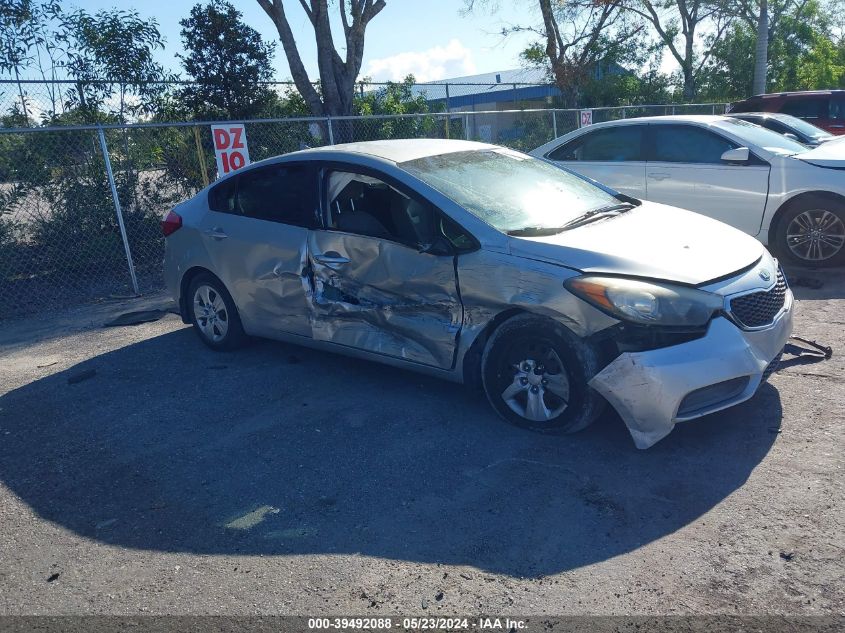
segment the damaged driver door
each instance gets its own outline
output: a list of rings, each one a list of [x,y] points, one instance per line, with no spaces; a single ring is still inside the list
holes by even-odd
[[[311,332],[315,339],[445,369],[452,367],[463,315],[455,271],[455,253],[448,242],[438,238],[437,230],[440,214],[429,203],[370,174],[359,173],[350,169],[324,173],[326,229],[309,232],[309,251],[313,289],[314,315]]]

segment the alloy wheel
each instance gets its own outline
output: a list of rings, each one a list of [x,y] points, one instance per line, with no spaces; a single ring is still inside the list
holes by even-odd
[[[836,213],[823,209],[812,209],[801,212],[792,219],[787,227],[786,236],[787,245],[794,256],[801,260],[808,261],[823,261],[835,256],[840,252],[845,244],[845,223]]]

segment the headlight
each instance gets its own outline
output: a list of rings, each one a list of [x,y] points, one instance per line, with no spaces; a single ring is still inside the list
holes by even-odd
[[[642,324],[674,326],[697,326],[706,324],[714,313],[723,307],[723,298],[716,294],[688,287],[658,284],[630,279],[586,275],[568,279],[564,284],[566,288],[582,299],[617,318]]]

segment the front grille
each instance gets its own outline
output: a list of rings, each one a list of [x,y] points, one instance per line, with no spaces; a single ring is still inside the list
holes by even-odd
[[[776,283],[770,290],[754,292],[730,300],[730,311],[735,320],[742,326],[748,328],[762,327],[771,324],[776,316],[784,306],[787,287],[785,277],[779,268]]]

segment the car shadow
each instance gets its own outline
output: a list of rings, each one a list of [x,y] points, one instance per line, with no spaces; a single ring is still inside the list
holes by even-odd
[[[512,576],[537,577],[592,564],[635,549],[689,525],[742,486],[775,442],[782,414],[777,390],[766,384],[752,400],[729,411],[682,425],[649,451],[637,451],[619,418],[610,412],[586,431],[570,436],[547,436],[521,431],[498,420],[482,397],[460,386],[379,365],[266,341],[232,354],[216,354],[203,347],[188,327],[103,354],[0,397],[0,479],[44,519],[92,540],[123,547],[172,552],[281,555],[316,553],[350,553],[408,561],[467,565]]]
[[[820,300],[845,298],[845,268],[839,267],[828,268],[822,267],[815,268],[785,264],[784,270],[788,282],[797,300]]]

